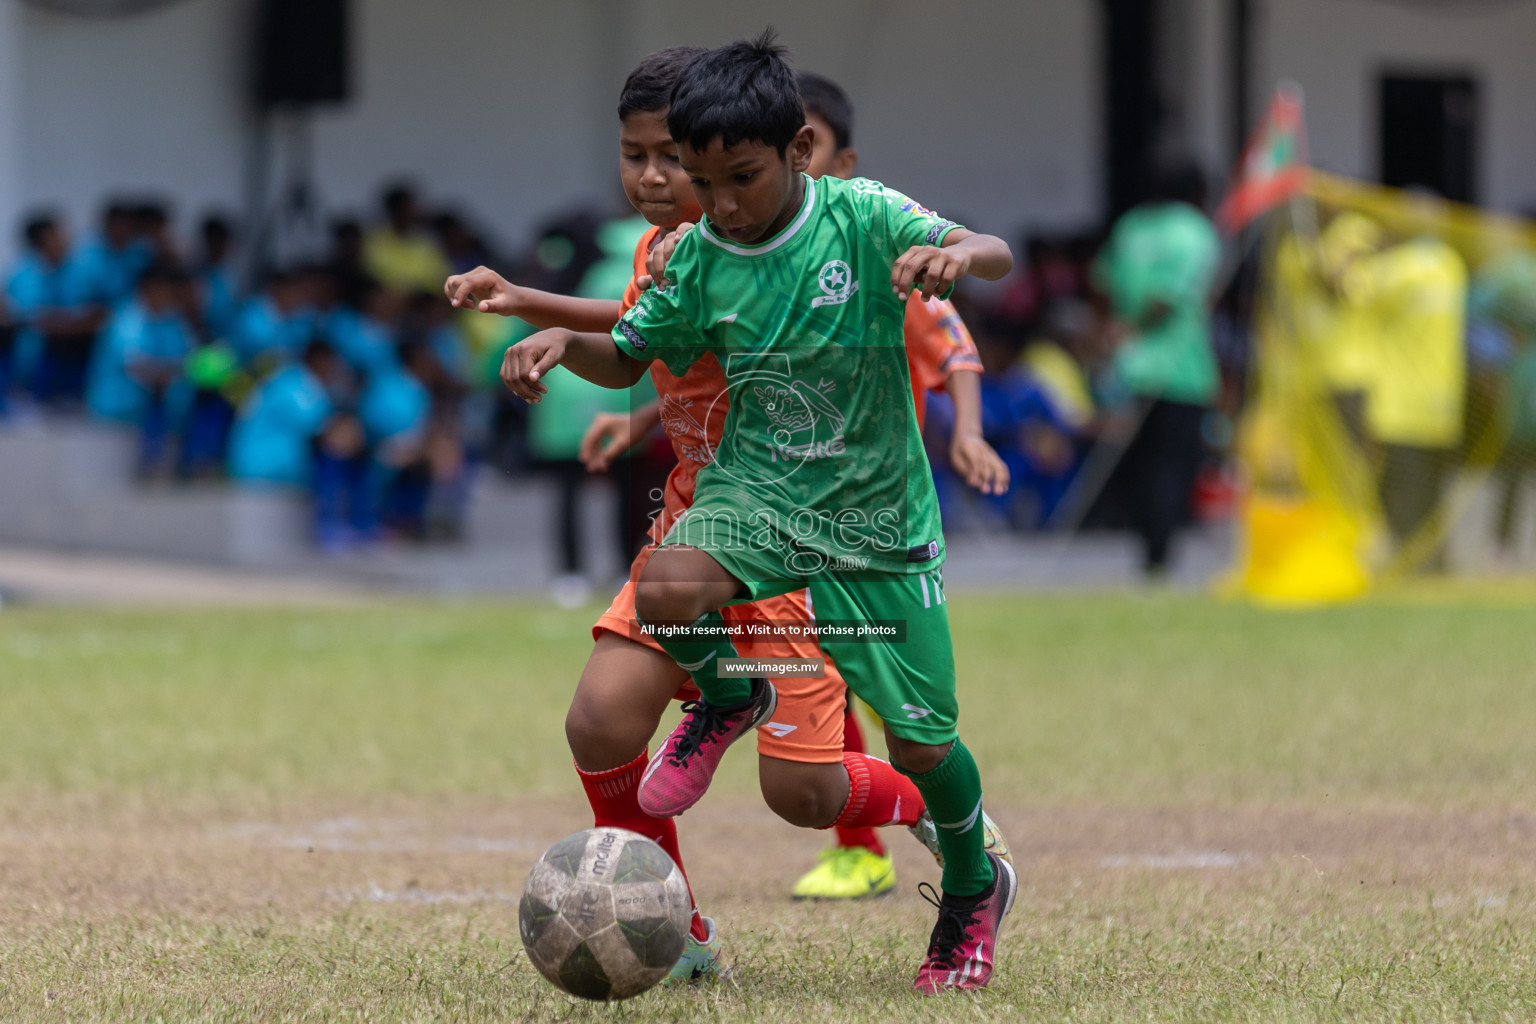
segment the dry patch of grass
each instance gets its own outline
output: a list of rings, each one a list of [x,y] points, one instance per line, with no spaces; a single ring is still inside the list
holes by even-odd
[[[566,702],[589,645],[590,617],[518,605],[390,605],[320,610],[109,612],[28,609],[0,612],[0,1021],[61,1020],[567,1020],[891,1021],[1536,1020],[1536,741],[1530,610],[1517,605],[1382,604],[1281,615],[1184,597],[955,598],[952,602],[965,736],[982,766],[990,808],[1013,837],[1023,885],[992,988],[978,999],[918,1000],[908,986],[933,917],[914,886],[937,872],[905,835],[894,836],[899,893],[867,905],[797,905],[784,896],[826,838],[779,824],[756,798],[751,756],[729,757],[710,797],[682,820],[689,871],[706,912],[718,918],[737,972],[733,983],[709,991],[655,992],[617,1006],[586,1006],[558,994],[525,964],[512,902],[531,863],[549,843],[587,823],[559,728]]]
[[[691,870],[704,909],[718,918],[737,972],[732,984],[700,992],[654,992],[619,1007],[587,1006],[556,993],[525,962],[517,935],[515,900],[526,871],[548,843],[586,823],[568,803],[391,798],[357,802],[314,801],[208,820],[156,809],[40,805],[12,810],[0,836],[0,1019],[501,1020],[639,1020],[1308,1019],[1525,1019],[1535,1012],[1536,864],[1528,857],[1536,816],[1511,812],[1429,812],[1383,808],[1160,808],[1000,805],[997,815],[1015,839],[1022,886],[992,989],[978,999],[920,1001],[906,990],[932,916],[913,888],[937,872],[914,842],[892,835],[902,884],[891,898],[851,905],[796,904],[785,895],[822,840],[783,825],[752,801],[715,801],[684,820]]]

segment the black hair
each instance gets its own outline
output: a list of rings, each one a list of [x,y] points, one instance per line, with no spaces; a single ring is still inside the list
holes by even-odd
[[[673,90],[683,69],[693,60],[706,52],[700,47],[680,46],[659,50],[644,58],[628,76],[622,88],[617,110],[620,121],[635,112],[658,112],[668,109]]]
[[[337,352],[332,344],[320,337],[313,337],[305,346],[301,355],[301,362],[306,365],[311,365],[318,360],[329,357],[333,358],[337,356]]]
[[[672,139],[701,151],[718,138],[727,150],[744,141],[756,141],[773,147],[782,155],[805,122],[803,104],[784,47],[777,44],[771,29],[752,41],[742,40],[699,55],[684,68],[672,93],[667,120]]]
[[[805,113],[808,117],[814,115],[827,123],[832,128],[836,150],[845,150],[851,146],[853,114],[852,106],[845,92],[833,81],[816,73],[802,71],[796,77]]]
[[[141,288],[156,285],[178,286],[189,283],[189,278],[185,271],[173,262],[160,260],[148,266],[139,277],[138,284]]]
[[[402,181],[389,184],[381,195],[381,205],[389,216],[394,216],[415,203],[417,197],[415,189],[411,183]]]
[[[397,363],[409,371],[417,361],[425,356],[433,354],[432,349],[424,340],[417,338],[408,338],[397,343],[395,349]]]
[[[157,201],[145,201],[134,205],[132,209],[132,215],[136,223],[142,228],[154,228],[165,225],[170,218],[168,209],[166,205]]]
[[[200,226],[200,234],[206,240],[219,240],[228,241],[233,238],[234,230],[232,221],[223,214],[207,214],[202,220]]]
[[[41,247],[44,235],[50,230],[58,227],[60,222],[56,215],[48,212],[31,216],[25,222],[23,228],[23,236],[27,244],[35,249]]]

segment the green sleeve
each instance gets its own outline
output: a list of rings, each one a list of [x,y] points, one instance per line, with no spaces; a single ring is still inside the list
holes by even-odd
[[[868,179],[854,179],[848,184],[861,203],[863,218],[873,240],[884,258],[891,263],[913,247],[926,245],[939,246],[947,235],[961,225],[942,217],[901,193]],[[947,299],[954,291],[952,287],[938,298]]]
[[[671,372],[680,376],[707,351],[706,343],[697,326],[699,305],[696,299],[700,277],[694,268],[688,244],[692,240],[685,238],[674,254],[668,271],[673,280],[664,288],[652,287],[643,292],[634,306],[624,314],[612,330],[612,337],[621,351],[634,359],[645,361],[661,359]]]
[[[869,198],[873,205],[875,226],[884,233],[893,252],[892,260],[916,245],[941,245],[945,236],[960,225],[939,215],[903,194],[887,187],[864,179],[869,187],[857,190]]]

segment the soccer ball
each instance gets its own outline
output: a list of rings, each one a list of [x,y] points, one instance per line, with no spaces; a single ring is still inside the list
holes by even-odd
[[[632,831],[602,827],[572,834],[550,847],[529,874],[519,907],[520,933],[530,960],[544,977],[567,993],[591,1000],[619,1000],[637,995],[661,981],[683,953],[692,915],[692,903],[683,873],[658,844]]]

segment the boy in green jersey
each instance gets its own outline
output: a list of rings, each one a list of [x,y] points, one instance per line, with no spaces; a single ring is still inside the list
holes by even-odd
[[[557,363],[605,386],[626,387],[657,357],[678,374],[707,352],[724,367],[730,414],[714,461],[700,472],[694,506],[676,522],[638,581],[636,618],[693,678],[705,697],[665,742],[641,786],[641,806],[654,815],[679,814],[702,795],[727,745],[772,715],[775,694],[768,681],[717,674],[716,664],[736,656],[719,608],[809,587],[821,644],[833,650],[849,681],[884,720],[893,764],[912,778],[932,812],[945,860],[939,917],[915,986],[923,992],[982,987],[992,974],[996,934],[1017,888],[1011,867],[983,847],[980,772],[958,736],[953,660],[940,570],[944,551],[931,475],[916,427],[903,344],[903,310],[909,293],[944,294],[966,273],[997,280],[1011,269],[1011,255],[1001,239],[970,233],[874,181],[807,178],[812,139],[784,52],[766,40],[733,44],[694,59],[675,86],[667,122],[706,218],[670,252],[665,274],[606,337],[546,331],[508,349],[501,375],[513,393],[537,402],[545,389],[538,379]]]

